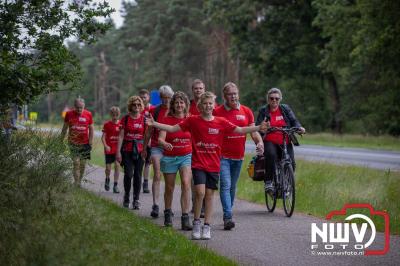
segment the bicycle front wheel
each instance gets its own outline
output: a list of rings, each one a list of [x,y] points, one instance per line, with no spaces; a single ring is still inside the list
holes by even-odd
[[[283,177],[283,205],[285,213],[287,217],[291,217],[293,213],[295,204],[295,183],[293,169],[291,164],[287,164],[284,166]]]
[[[276,206],[277,198],[277,196],[275,182],[274,183],[274,187],[273,191],[267,191],[266,187],[264,190],[265,192],[265,199],[267,208],[269,212],[273,212]]]

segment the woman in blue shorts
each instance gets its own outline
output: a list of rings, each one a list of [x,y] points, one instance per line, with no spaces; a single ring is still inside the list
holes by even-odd
[[[164,175],[165,181],[165,186],[164,201],[165,205],[164,216],[164,226],[172,226],[172,218],[173,214],[171,209],[176,176],[178,170],[181,178],[181,207],[182,211],[181,222],[182,230],[192,230],[188,215],[190,203],[191,171],[192,145],[190,132],[182,132],[168,133],[165,131],[160,131],[159,138],[159,145],[163,147],[164,152],[160,163],[161,171]],[[171,99],[168,116],[164,118],[163,123],[170,125],[174,125],[179,123],[185,119],[188,115],[189,101],[187,96],[182,92],[176,92]]]

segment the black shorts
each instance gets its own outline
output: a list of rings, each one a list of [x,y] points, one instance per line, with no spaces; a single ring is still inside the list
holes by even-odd
[[[116,154],[105,154],[105,163],[107,164],[111,164],[115,162],[116,160]]]
[[[147,151],[147,155],[145,159],[145,164],[148,165],[151,163],[151,147],[148,146],[146,150]]]
[[[205,184],[206,188],[214,190],[218,190],[219,172],[207,172],[203,170],[197,169],[192,169],[193,181],[195,186],[196,185]]]
[[[92,149],[91,145],[87,144],[83,144],[79,145],[80,144],[75,144],[69,143],[69,148],[72,156],[74,157],[78,157],[82,159],[85,159],[90,160],[91,158],[91,149]]]

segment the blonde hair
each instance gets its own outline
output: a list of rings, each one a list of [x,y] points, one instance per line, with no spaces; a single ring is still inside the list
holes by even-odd
[[[201,109],[201,104],[207,99],[212,99],[215,103],[216,96],[215,94],[209,91],[207,91],[202,94],[201,95],[199,101],[197,103],[197,108],[200,109]]]
[[[170,102],[170,105],[168,114],[170,115],[174,115],[175,113],[175,105],[174,107],[175,102],[179,99],[183,101],[184,101],[185,105],[184,111],[184,115],[187,116],[189,110],[188,110],[190,103],[188,97],[184,92],[178,91],[174,93]]]
[[[196,85],[199,84],[203,84],[204,86],[204,82],[203,81],[199,79],[195,79],[192,83],[191,89],[193,90]]]
[[[226,90],[227,90],[233,87],[238,89],[237,85],[236,84],[232,82],[229,82],[225,84],[222,90],[222,93],[225,94]]]
[[[120,108],[116,106],[112,106],[109,111],[111,115],[112,114],[116,113],[120,114]]]
[[[139,101],[140,105],[141,105],[140,112],[144,110],[144,105],[142,99],[138,96],[134,95],[136,96],[132,96],[128,99],[127,106],[128,112],[132,112],[132,107],[135,102]]]

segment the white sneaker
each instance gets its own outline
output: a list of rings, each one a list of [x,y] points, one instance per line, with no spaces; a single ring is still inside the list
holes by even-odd
[[[199,220],[194,220],[193,223],[192,235],[192,239],[197,240],[201,239],[201,221]]]
[[[205,240],[207,240],[211,239],[211,229],[210,225],[204,225],[202,228],[202,234],[201,238]]]

